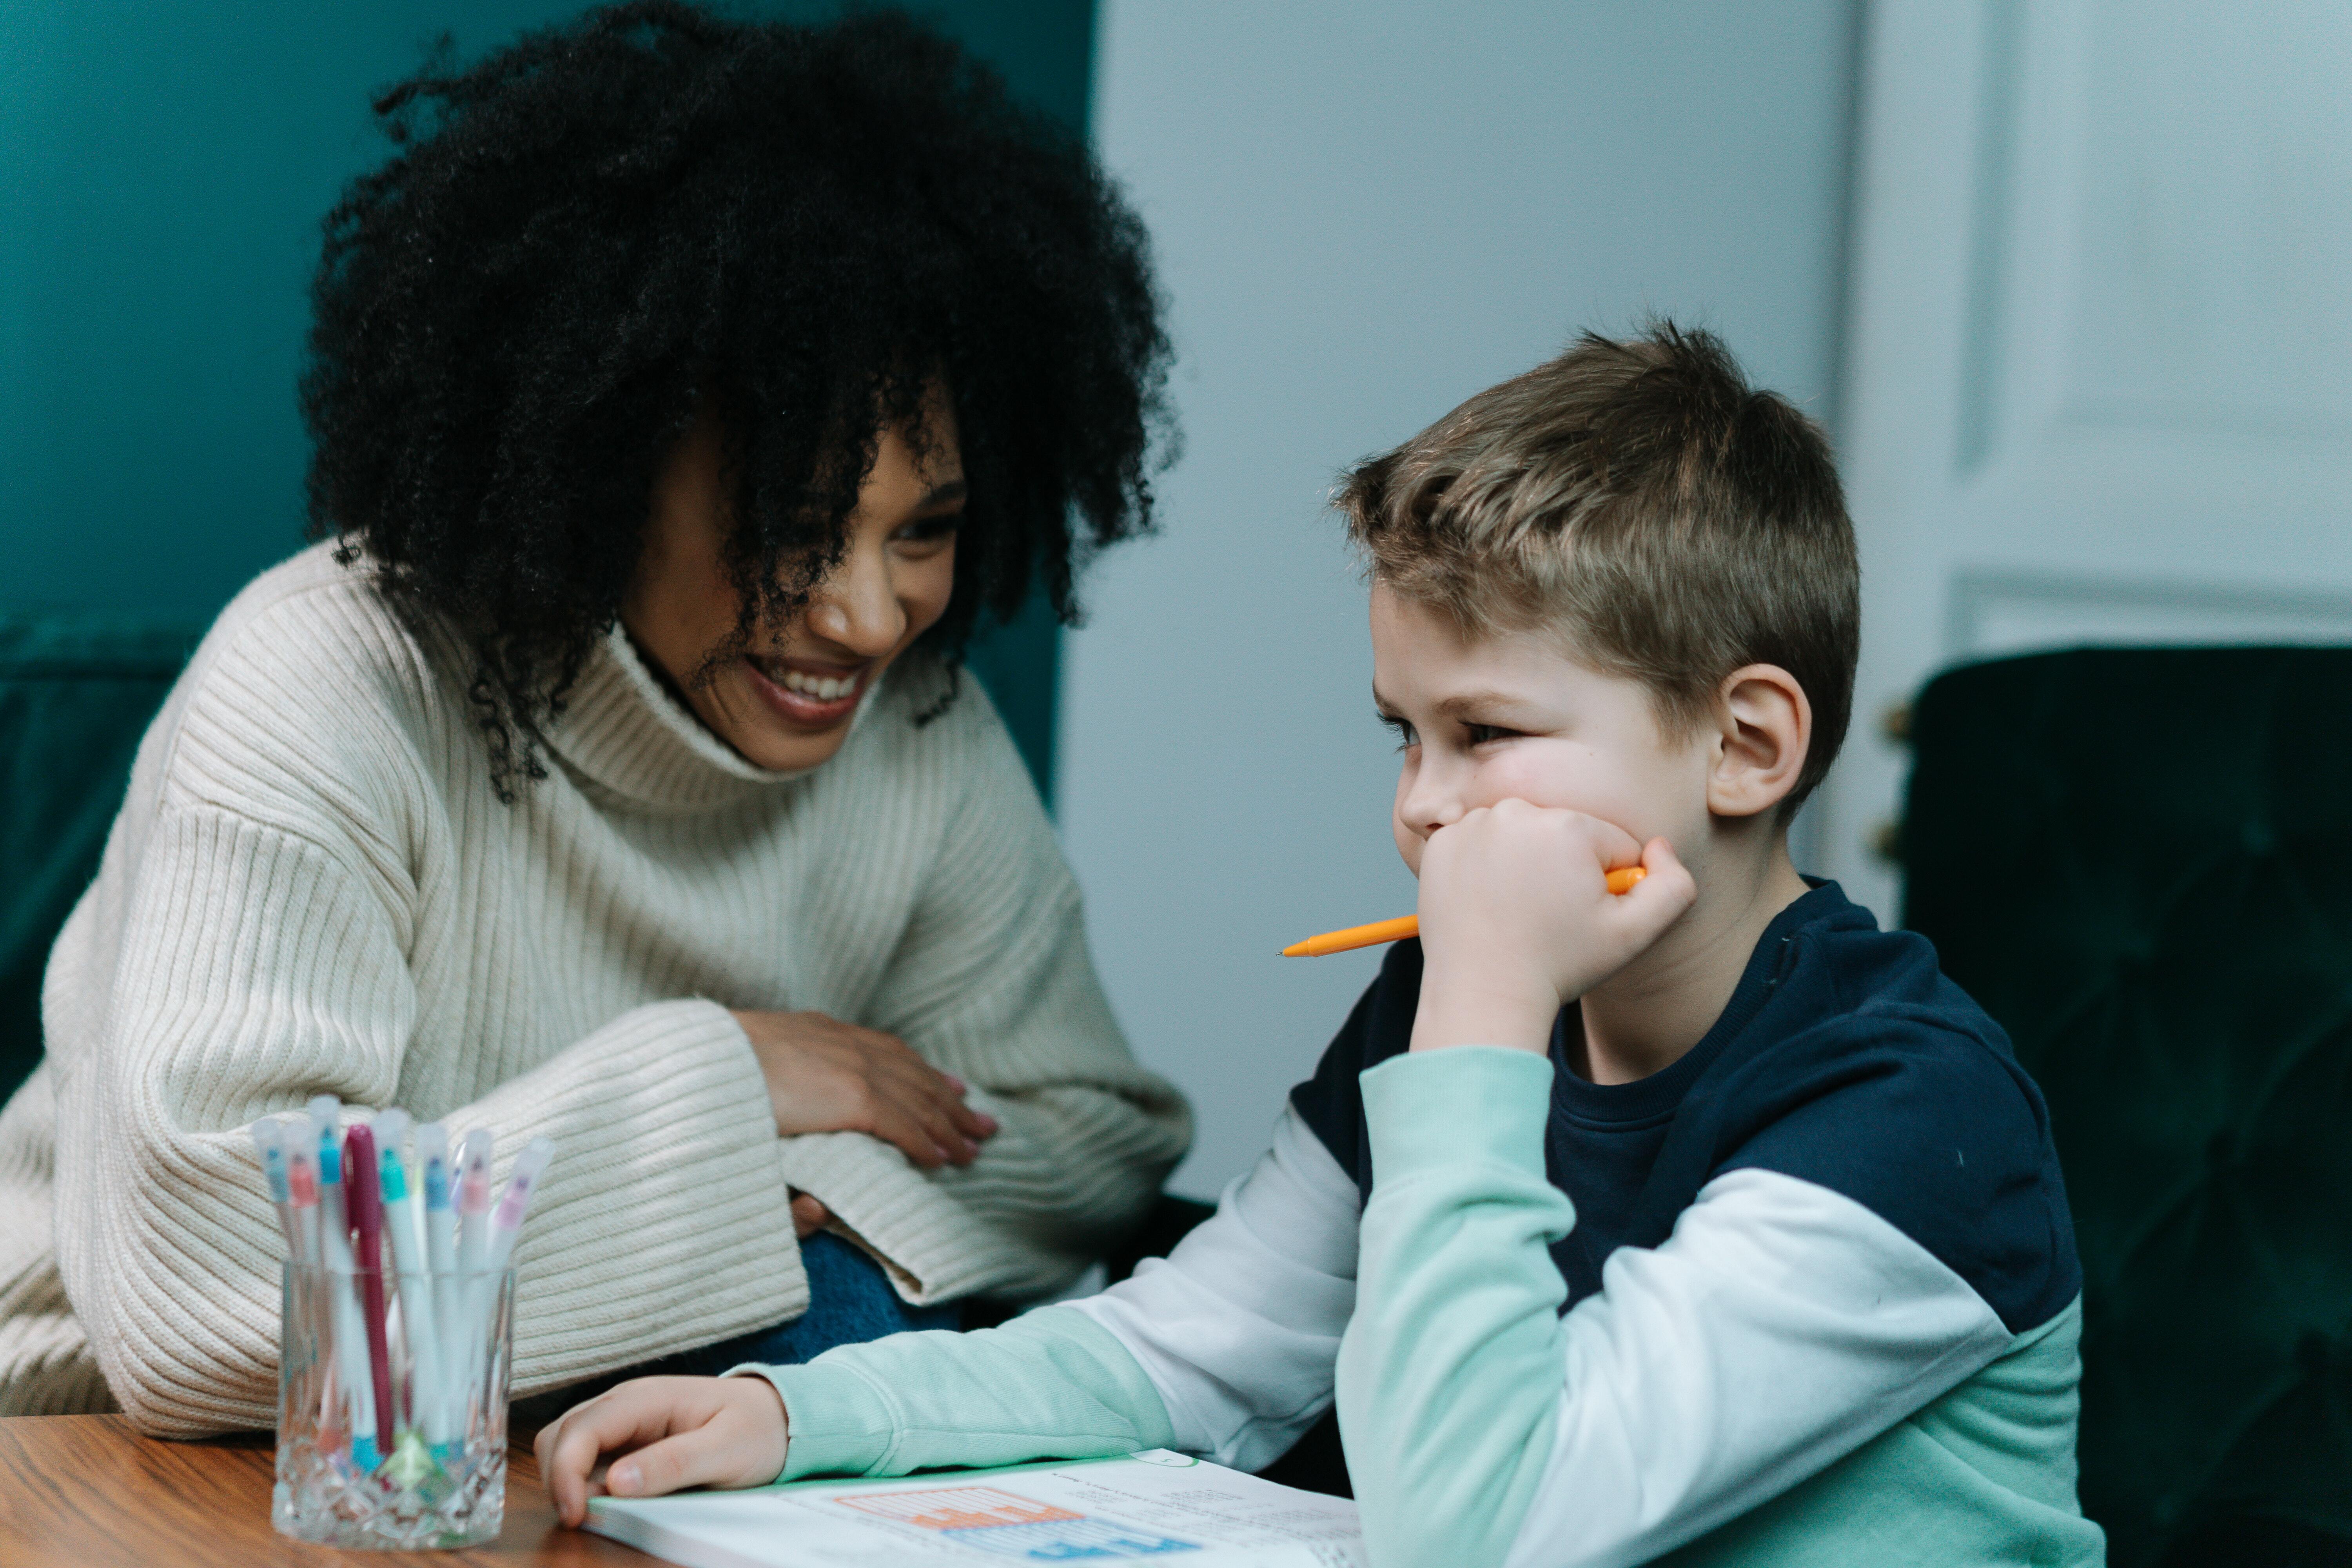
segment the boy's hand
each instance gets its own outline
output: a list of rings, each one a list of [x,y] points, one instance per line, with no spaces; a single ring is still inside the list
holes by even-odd
[[[632,1380],[572,1409],[539,1433],[534,1447],[551,1501],[563,1525],[577,1527],[584,1519],[590,1496],[646,1497],[695,1486],[731,1489],[767,1484],[782,1471],[787,1447],[787,1413],[772,1384],[755,1376],[717,1378],[665,1376]],[[607,1453],[625,1455],[599,1476],[599,1460]]]
[[[1642,846],[1620,827],[1580,813],[1509,799],[1475,810],[1429,837],[1422,855],[1418,905],[1425,966],[1411,1048],[1417,1050],[1478,1042],[1544,1051],[1559,1010],[1602,982],[1654,942],[1696,900],[1696,885],[1664,837]],[[1605,873],[1639,861],[1647,875],[1623,896],[1607,891]]]

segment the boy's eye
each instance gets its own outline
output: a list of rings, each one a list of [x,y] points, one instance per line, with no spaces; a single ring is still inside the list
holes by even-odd
[[[1493,725],[1475,723],[1465,723],[1466,744],[1474,748],[1491,742],[1514,736],[1519,732]]]
[[[1380,722],[1397,735],[1399,750],[1410,749],[1420,744],[1420,739],[1411,723],[1397,715],[1382,712],[1376,715]]]

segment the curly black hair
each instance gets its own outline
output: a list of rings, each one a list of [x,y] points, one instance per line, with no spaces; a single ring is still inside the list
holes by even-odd
[[[951,42],[896,14],[862,15],[818,27],[729,18],[678,0],[639,0],[594,11],[457,69],[446,41],[423,69],[373,102],[394,155],[351,185],[327,219],[300,405],[314,446],[306,487],[312,534],[340,536],[411,625],[454,626],[474,654],[471,697],[489,744],[499,795],[544,773],[537,741],[619,607],[637,563],[656,469],[704,406],[717,412],[735,509],[725,559],[742,602],[735,647],[793,614],[845,547],[846,519],[884,426],[919,426],[926,387],[942,383],[954,401],[969,494],[950,610],[924,641],[952,672],[982,610],[1008,619],[1039,585],[1065,623],[1074,620],[1073,556],[1150,528],[1150,471],[1173,448],[1163,394],[1169,353],[1142,226],[1076,136],[1013,101],[1001,79]]]

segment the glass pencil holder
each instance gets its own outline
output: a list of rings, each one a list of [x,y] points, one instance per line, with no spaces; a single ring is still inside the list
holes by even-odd
[[[513,1272],[422,1276],[289,1262],[284,1266],[273,1524],[283,1535],[349,1548],[405,1550],[466,1547],[492,1540],[502,1527],[507,1463]]]

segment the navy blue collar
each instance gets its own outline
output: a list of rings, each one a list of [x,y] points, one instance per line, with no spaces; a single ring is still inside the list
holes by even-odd
[[[1778,912],[1760,936],[1725,1008],[1698,1043],[1665,1068],[1631,1083],[1598,1085],[1572,1071],[1566,1050],[1570,1029],[1582,1026],[1576,1005],[1564,1008],[1556,1022],[1549,1052],[1556,1069],[1555,1112],[1579,1121],[1621,1124],[1664,1119],[1675,1113],[1690,1089],[1759,1013],[1786,972],[1791,942],[1801,928],[1852,911],[1868,921],[1871,916],[1846,898],[1835,883],[1807,877],[1810,890]]]

